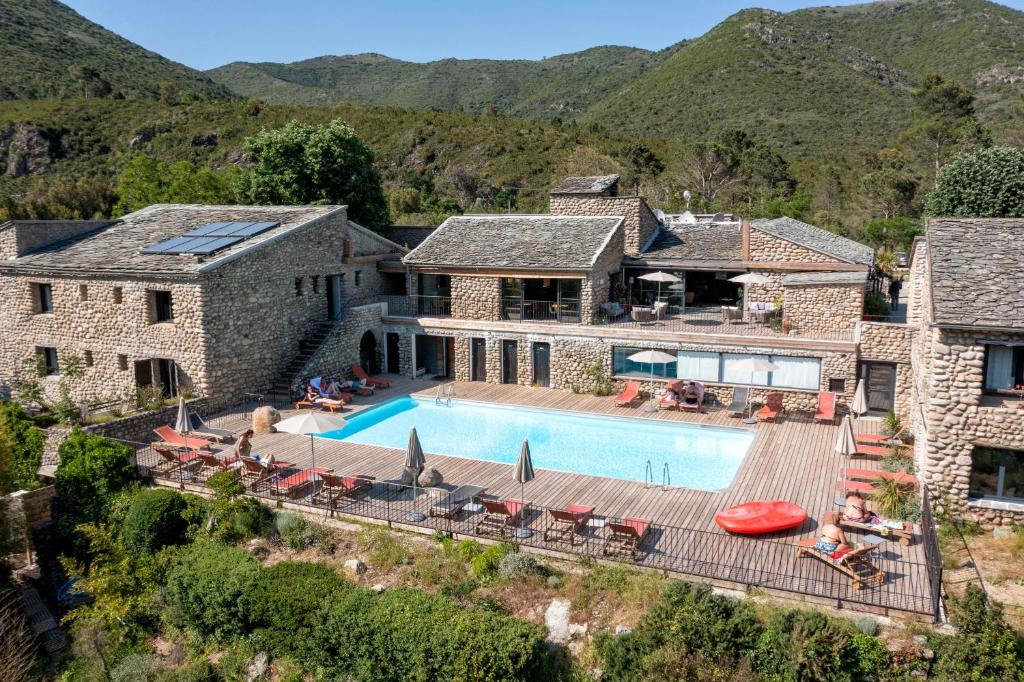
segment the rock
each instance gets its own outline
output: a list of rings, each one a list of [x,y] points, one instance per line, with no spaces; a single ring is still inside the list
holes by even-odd
[[[192,138],[190,142],[191,146],[196,147],[213,147],[218,145],[218,134],[215,132],[210,132],[203,135],[197,135]]]
[[[371,587],[371,590],[377,593],[382,593],[386,590],[386,586],[382,584],[376,584]]]
[[[258,434],[275,432],[274,425],[281,421],[281,416],[279,411],[275,407],[265,405],[255,409],[253,413],[253,420],[252,425],[254,432]]]
[[[568,626],[568,632],[571,637],[575,637],[587,634],[588,628],[588,624],[584,623],[580,624],[570,623]]]
[[[419,485],[423,487],[433,487],[443,483],[443,477],[437,469],[433,468],[428,468],[419,475],[418,480]]]
[[[365,564],[361,560],[353,558],[348,560],[344,563],[344,568],[350,573],[354,575],[361,575],[366,572],[367,568]]]
[[[618,624],[615,630],[615,634],[618,635],[625,634],[631,632],[631,628],[622,624]]]
[[[250,661],[246,669],[246,674],[245,678],[247,682],[253,682],[265,676],[268,671],[269,658],[267,652],[259,652]]]
[[[1011,528],[997,527],[993,529],[992,534],[994,538],[1006,538],[1011,537],[1012,533]]]
[[[0,130],[0,167],[8,175],[15,177],[41,174],[48,170],[53,160],[51,156],[51,142],[40,128],[22,123]]]
[[[569,628],[569,613],[571,605],[570,601],[566,599],[553,599],[545,613],[545,623],[549,632],[547,639],[552,642],[557,643],[564,643],[568,641],[570,637]]]
[[[917,644],[921,645],[925,645],[927,642],[927,636],[923,635],[916,635],[912,637],[912,641]]]

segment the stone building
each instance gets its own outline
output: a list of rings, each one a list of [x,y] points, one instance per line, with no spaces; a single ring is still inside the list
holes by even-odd
[[[82,366],[82,378],[64,378],[74,400],[87,403],[131,402],[140,388],[172,395],[182,391],[205,396],[212,406],[240,400],[242,392],[267,390],[297,353],[302,341],[314,333],[329,334],[353,307],[374,300],[392,285],[404,291],[404,277],[382,272],[379,263],[401,257],[406,250],[347,219],[345,206],[299,206],[295,207],[155,205],[112,221],[11,222],[0,225],[0,288],[5,295],[0,305],[0,388],[9,393],[39,362],[45,374],[43,389],[53,397],[72,358]]]
[[[913,367],[911,413],[915,437],[917,466],[926,485],[943,501],[962,514],[989,526],[1024,521],[1024,219],[932,218],[926,221],[924,237],[915,242],[908,293],[908,326],[916,330],[910,357]]]

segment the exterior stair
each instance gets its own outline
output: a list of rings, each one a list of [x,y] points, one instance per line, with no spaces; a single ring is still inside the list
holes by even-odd
[[[291,385],[297,375],[322,345],[328,337],[336,324],[336,321],[326,321],[321,324],[299,343],[298,351],[286,367],[282,369],[274,383],[271,390],[274,394],[291,397]]]

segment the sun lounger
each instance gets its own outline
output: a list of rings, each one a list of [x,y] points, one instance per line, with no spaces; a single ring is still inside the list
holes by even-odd
[[[683,386],[683,382],[678,380],[667,383],[665,392],[659,403],[659,409],[678,409],[679,405],[679,391],[681,391]]]
[[[476,532],[480,534],[495,533],[502,535],[520,525],[522,516],[528,515],[531,503],[518,500],[492,500],[482,499],[481,502],[485,508],[483,516],[476,524]]]
[[[486,488],[473,485],[463,485],[443,496],[432,505],[429,510],[429,515],[448,518],[454,518],[462,511],[465,506],[486,492]]]
[[[210,452],[197,452],[198,457],[202,464],[200,470],[194,475],[197,480],[205,481],[212,475],[221,471],[233,471],[237,474],[237,469],[233,465],[237,462],[236,458],[232,457],[222,459],[215,454]]]
[[[913,538],[913,525],[908,522],[880,519],[880,523],[869,523],[847,519],[842,511],[835,511],[826,514],[826,521],[846,529],[851,529],[874,534],[884,538],[896,538],[901,545],[909,546]],[[845,500],[836,500],[837,505],[841,503],[845,506]]]
[[[344,410],[344,406],[350,401],[347,398],[333,399],[322,398],[316,401],[300,400],[295,405],[296,410],[307,409],[322,409],[327,410],[333,413],[339,412]]]
[[[855,439],[857,443],[869,445],[887,445],[893,442],[898,445],[902,445],[901,438],[902,434],[907,430],[905,424],[892,436],[888,436],[884,434],[868,433],[860,433],[856,434]]]
[[[209,449],[212,444],[209,440],[193,436],[190,433],[187,437],[169,426],[162,426],[154,429],[154,432],[164,444],[175,447],[186,447],[192,449]]]
[[[641,387],[640,382],[631,380],[627,382],[623,392],[618,395],[615,400],[617,406],[629,406],[636,402],[640,397],[640,391]]]
[[[163,461],[156,465],[154,469],[164,474],[168,474],[181,469],[198,461],[199,456],[199,452],[194,450],[184,451],[176,450],[171,447],[158,445],[154,445],[153,449],[160,457]]]
[[[577,538],[582,539],[582,532],[593,516],[594,507],[582,505],[573,504],[561,509],[548,509],[548,525],[544,532],[543,537],[545,541],[568,539],[571,547],[575,545]]]
[[[814,416],[815,420],[829,423],[834,422],[836,413],[836,393],[828,391],[823,391],[818,393],[818,398],[816,412]]]
[[[652,529],[652,521],[645,519],[632,517],[628,517],[619,521],[608,521],[606,524],[609,534],[605,541],[602,551],[604,555],[628,556],[635,562],[638,551]]]
[[[679,403],[679,409],[682,411],[691,411],[699,413],[701,410],[703,404],[705,393],[705,388],[702,382],[695,382],[697,393],[697,401],[693,403],[687,402],[685,399],[681,399]]]
[[[314,493],[313,502],[326,501],[330,509],[335,508],[339,500],[346,498],[351,500],[359,493],[371,488],[376,477],[365,475],[352,475],[344,476],[328,471],[321,474],[322,487]]]
[[[316,478],[333,470],[322,468],[309,468],[287,476],[278,474],[267,480],[272,484],[270,490],[273,495],[283,497],[291,496],[294,492],[308,484],[315,484]]]
[[[875,546],[867,546],[826,554],[815,549],[816,540],[812,538],[801,541],[795,546],[797,558],[808,556],[815,558],[850,577],[854,589],[861,589],[867,586],[881,586],[885,581],[885,573],[872,564],[868,556]]]
[[[251,487],[252,487],[266,479],[273,473],[282,469],[293,467],[295,465],[289,462],[277,461],[273,462],[269,467],[265,465],[263,461],[250,457],[244,457],[239,460],[242,462],[241,474],[242,482]]]
[[[766,397],[764,406],[756,413],[757,420],[768,421],[775,421],[780,413],[783,411],[783,395],[779,392],[771,392]]]
[[[727,409],[730,414],[737,416],[741,416],[748,409],[749,391],[749,387],[734,387],[732,400]]]
[[[379,377],[372,377],[367,374],[367,372],[358,364],[351,367],[353,373],[357,379],[371,386],[379,388],[389,388],[390,384],[389,380]]]
[[[910,448],[910,446],[897,444],[891,446],[869,445],[857,443],[857,449],[854,456],[868,457],[873,458],[883,458],[892,454],[894,447],[897,452],[904,452]]]
[[[847,479],[856,480],[874,481],[882,479],[895,481],[902,484],[916,484],[916,477],[903,470],[895,472],[854,468],[846,468],[845,473]]]
[[[234,433],[230,430],[211,427],[196,413],[189,413],[190,432],[202,437],[217,441],[222,442],[234,439]]]

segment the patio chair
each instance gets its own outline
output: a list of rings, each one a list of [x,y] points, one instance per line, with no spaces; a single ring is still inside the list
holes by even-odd
[[[775,422],[783,410],[783,396],[781,392],[771,392],[766,397],[764,406],[756,413],[757,420]]]
[[[734,324],[738,321],[742,322],[743,318],[743,313],[742,309],[736,306],[722,306],[721,309],[722,323]]]
[[[658,301],[653,304],[653,317],[658,320],[664,319],[668,311],[669,306],[668,302],[662,301]]]
[[[867,546],[825,554],[815,548],[816,540],[812,538],[798,542],[795,548],[797,558],[809,556],[819,560],[846,575],[851,579],[852,588],[859,590],[867,586],[881,586],[885,581],[885,573],[872,564],[868,556],[875,546]]]
[[[355,364],[351,368],[356,378],[365,383],[371,386],[385,389],[390,387],[390,383],[389,380],[379,377],[372,377],[368,375],[361,365]]]
[[[741,416],[747,411],[749,398],[749,387],[734,387],[733,391],[732,400],[727,409],[729,413],[735,416]]]
[[[697,390],[697,402],[690,403],[684,400],[680,400],[679,405],[679,409],[682,411],[690,411],[700,413],[703,405],[705,394],[705,385],[701,382],[694,382]]]
[[[477,522],[475,529],[478,534],[496,533],[503,536],[507,531],[512,531],[521,524],[521,517],[528,515],[531,503],[518,500],[496,500],[480,499],[485,509],[482,518]]]
[[[568,539],[571,547],[575,545],[578,537],[582,543],[583,530],[591,519],[595,508],[591,506],[573,504],[567,506],[563,509],[548,509],[548,526],[544,531],[543,538],[545,542],[556,540],[564,541]]]
[[[659,403],[659,409],[679,409],[679,392],[682,390],[683,382],[678,379],[667,384],[663,395]]]
[[[338,475],[328,470],[320,475],[322,484],[319,490],[315,492],[312,498],[314,502],[326,501],[330,509],[336,508],[338,501],[346,498],[351,501],[359,493],[372,487],[375,477],[366,475],[344,476]]]
[[[295,403],[296,410],[309,409],[326,410],[332,413],[344,411],[345,405],[349,402],[350,398],[344,397],[340,399],[329,399],[323,398],[316,401],[311,401],[303,399]],[[346,396],[351,396],[351,394],[343,394]]]
[[[241,481],[248,487],[253,488],[279,470],[289,468],[295,465],[291,463],[274,461],[269,468],[261,461],[251,457],[244,457],[239,459],[242,463],[241,474]]]
[[[308,468],[287,476],[276,474],[267,480],[271,484],[270,491],[272,495],[280,497],[289,497],[301,488],[308,484],[315,485],[315,478],[331,472],[333,470],[321,468]]]
[[[633,306],[630,312],[631,319],[636,322],[643,324],[651,322],[654,314],[653,307]]]
[[[236,437],[233,432],[229,430],[212,427],[208,424],[196,413],[190,413],[188,415],[191,432],[202,437],[219,442],[232,440]]]
[[[857,456],[871,458],[883,458],[889,456],[895,448],[898,452],[905,452],[912,447],[904,444],[895,444],[882,446],[880,445],[869,445],[858,442],[856,451],[853,456]]]
[[[860,444],[873,445],[887,445],[893,442],[898,445],[902,445],[901,437],[906,431],[906,425],[903,425],[894,435],[888,436],[884,434],[868,433],[858,433],[855,437],[856,442]]]
[[[901,470],[895,472],[854,468],[845,468],[845,475],[847,479],[856,480],[873,481],[885,479],[894,481],[901,484],[916,484],[916,477],[905,470]]]
[[[628,381],[623,391],[616,397],[615,402],[617,406],[629,406],[640,399],[640,395],[641,385],[639,381],[632,380]]]
[[[830,423],[834,422],[836,413],[836,393],[828,391],[823,391],[818,393],[817,408],[814,416],[814,420]]]
[[[184,447],[198,449],[210,449],[212,443],[208,440],[197,437],[193,437],[190,433],[187,437],[169,426],[161,426],[153,430],[163,444],[174,447]]]
[[[645,519],[632,517],[628,517],[619,521],[608,521],[606,526],[610,534],[605,540],[602,551],[605,556],[629,556],[632,561],[636,561],[637,553],[648,536],[652,527],[652,521]]]
[[[474,485],[462,485],[434,502],[429,509],[429,515],[433,517],[441,517],[453,519],[462,511],[465,506],[486,492],[486,488]]]
[[[232,457],[222,459],[212,452],[197,452],[198,457],[201,462],[201,468],[196,473],[194,478],[203,482],[209,479],[212,475],[221,471],[234,471],[237,478],[238,471],[237,467],[232,466],[237,462],[236,458]]]
[[[609,319],[613,320],[618,318],[625,314],[625,311],[619,302],[606,302],[601,304],[602,311],[606,314]]]
[[[198,461],[199,456],[199,452],[194,450],[184,451],[179,451],[167,446],[154,445],[153,449],[160,457],[163,461],[154,466],[153,468],[164,475],[169,475],[173,472],[184,468]]]

